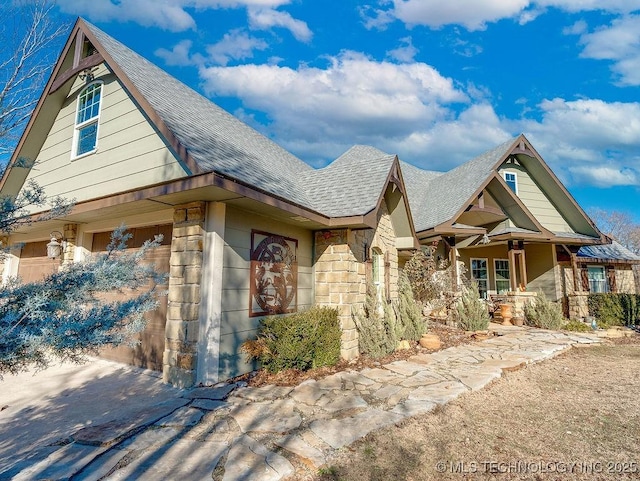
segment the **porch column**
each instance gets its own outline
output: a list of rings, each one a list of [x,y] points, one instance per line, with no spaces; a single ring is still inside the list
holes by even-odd
[[[220,340],[220,335],[222,316],[222,301],[224,250],[224,236],[226,213],[226,204],[218,202],[210,202],[207,207],[204,243],[205,248],[203,256],[202,283],[206,288],[202,296],[200,311],[197,374],[197,383],[210,384],[219,382]]]
[[[191,387],[196,381],[197,352],[199,335],[199,315],[200,311],[205,209],[205,202],[195,202],[175,207],[171,251],[167,317],[165,331],[165,349],[163,357],[163,381],[180,388]]]
[[[455,237],[447,237],[443,239],[449,247],[449,260],[452,271],[452,285],[451,287],[453,292],[457,292],[459,283],[459,275],[457,261],[457,254],[456,241]]]
[[[510,275],[510,287],[513,292],[518,291],[519,286],[518,281],[526,288],[528,282],[527,278],[526,263],[526,259],[523,241],[519,241],[516,248],[513,241],[508,241],[508,252]]]

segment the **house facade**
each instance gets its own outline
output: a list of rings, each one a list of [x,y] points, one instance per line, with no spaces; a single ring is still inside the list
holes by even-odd
[[[76,200],[73,209],[65,217],[25,226],[3,240],[16,247],[4,262],[3,277],[19,276],[24,281],[38,280],[67,264],[105,250],[111,232],[124,222],[133,236],[128,249],[138,249],[145,240],[162,233],[163,242],[147,259],[168,274],[167,296],[160,299],[160,308],[149,315],[148,324],[136,348],[122,347],[101,351],[103,357],[161,371],[165,381],[178,386],[215,382],[253,369],[239,352],[241,342],[255,336],[257,325],[263,316],[285,314],[317,304],[338,307],[343,330],[341,355],[348,359],[358,356],[357,332],[350,313],[364,301],[367,281],[375,283],[382,297],[391,301],[397,297],[398,251],[418,247],[397,157],[385,154],[365,162],[354,148],[323,169],[314,169],[92,25],[78,19],[0,184],[0,195],[16,196],[33,180],[50,195]],[[46,246],[53,236],[66,245],[61,258],[49,259]]]
[[[542,290],[553,299],[563,298],[563,270],[569,265],[571,276],[579,276],[579,249],[607,242],[529,143],[522,135],[447,173],[423,171],[371,146],[354,146],[323,169],[314,169],[94,26],[80,19],[75,25],[0,183],[0,196],[17,196],[33,180],[50,195],[76,200],[73,209],[61,218],[35,223],[11,233],[2,243],[17,246],[4,262],[3,279],[15,276],[30,282],[106,249],[111,231],[124,223],[133,235],[128,249],[139,249],[145,240],[162,233],[163,242],[147,259],[168,274],[167,295],[150,317],[137,346],[103,350],[101,356],[163,372],[164,381],[181,387],[214,382],[252,370],[238,350],[244,340],[254,337],[260,320],[267,315],[283,315],[315,305],[338,307],[342,331],[341,356],[350,360],[358,355],[358,334],[351,314],[364,303],[368,283],[374,283],[382,300],[395,301],[402,262],[420,245],[438,244],[437,254],[452,261],[460,281],[464,270],[479,283],[483,295]],[[66,245],[60,258],[49,259],[46,247],[52,236]]]

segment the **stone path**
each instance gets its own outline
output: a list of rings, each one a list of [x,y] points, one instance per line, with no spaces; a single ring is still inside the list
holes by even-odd
[[[45,479],[68,480],[149,480],[168,479],[211,480],[214,472],[225,481],[254,480],[277,481],[295,474],[294,459],[316,470],[329,460],[333,452],[361,438],[371,431],[395,424],[409,417],[427,412],[467,392],[481,389],[506,371],[549,358],[575,344],[590,344],[600,341],[594,336],[553,332],[524,328],[496,329],[499,335],[483,342],[455,347],[429,354],[423,354],[375,368],[337,373],[321,380],[309,380],[294,388],[271,386],[256,388],[234,385],[188,390],[180,399],[173,399],[122,419],[80,429],[63,442],[39,447],[0,474],[0,479],[23,480]]]

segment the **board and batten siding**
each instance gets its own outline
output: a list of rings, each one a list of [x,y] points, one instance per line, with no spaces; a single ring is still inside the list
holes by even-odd
[[[160,135],[150,123],[115,77],[102,64],[95,73],[95,80],[103,81],[102,102],[98,129],[97,152],[72,159],[72,153],[77,97],[86,83],[77,77],[48,135],[28,177],[43,187],[49,196],[59,195],[81,201],[97,198],[186,176],[186,172]]]
[[[505,172],[511,172],[516,174],[517,180],[517,195],[528,209],[542,226],[553,232],[575,232],[566,221],[554,205],[546,196],[535,182],[530,176],[527,170],[516,164],[508,164],[503,166],[498,170],[503,177]]]
[[[222,303],[219,356],[219,379],[225,379],[253,370],[256,366],[246,362],[245,355],[239,352],[240,345],[246,340],[255,337],[261,317],[249,317],[250,298],[250,267],[251,233],[253,229],[292,238],[298,241],[297,253],[298,271],[297,311],[313,306],[313,275],[312,252],[313,235],[311,231],[282,223],[247,211],[227,206],[225,224],[225,235],[224,256],[222,279]]]

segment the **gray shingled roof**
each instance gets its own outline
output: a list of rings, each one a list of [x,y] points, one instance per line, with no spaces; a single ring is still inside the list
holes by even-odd
[[[418,168],[414,167],[404,176],[415,227],[418,232],[429,229],[452,219],[458,211],[464,207],[471,197],[492,173],[500,159],[508,153],[515,139],[511,139],[497,147],[445,173],[438,175],[434,172],[423,171],[420,173]],[[403,173],[408,165],[403,164]]]
[[[640,256],[636,255],[616,241],[615,240],[610,244],[584,246],[579,249],[578,253],[578,257],[613,261],[617,260],[630,261],[636,261],[640,262]]]
[[[307,195],[313,204],[321,212],[331,217],[363,215],[376,208],[395,158],[395,155],[389,155],[372,147],[366,146],[354,146],[326,167],[321,169],[305,173],[301,179],[307,189]]]
[[[240,181],[272,194],[310,208],[314,208],[297,177],[313,168],[215,104],[93,25],[86,22],[88,27],[108,53],[150,104],[162,120],[188,151],[194,160],[204,172],[215,172]]]

